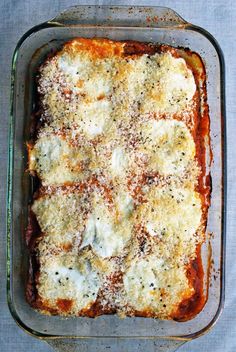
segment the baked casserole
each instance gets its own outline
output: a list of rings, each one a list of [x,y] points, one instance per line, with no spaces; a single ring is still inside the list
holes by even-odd
[[[206,98],[206,78],[204,66],[199,55],[187,49],[173,47],[166,45],[127,41],[119,42],[106,39],[93,39],[77,38],[65,44],[61,50],[48,57],[40,66],[36,84],[38,91],[36,111],[33,118],[31,138],[28,142],[28,170],[38,183],[29,212],[29,219],[26,238],[30,253],[29,277],[26,292],[28,302],[36,309],[45,314],[71,315],[93,317],[104,314],[117,314],[122,317],[137,316],[184,321],[193,318],[204,306],[207,296],[203,286],[203,272],[200,246],[204,242],[211,187],[206,168],[206,146],[209,142],[209,119]]]

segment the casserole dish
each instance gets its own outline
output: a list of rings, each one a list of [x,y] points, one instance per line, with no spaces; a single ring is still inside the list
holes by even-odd
[[[58,339],[53,343],[58,345],[59,339],[68,341],[77,338],[81,349],[89,344],[89,348],[101,349],[111,344],[114,350],[125,348],[132,351],[134,341],[139,340],[137,345],[140,350],[144,348],[149,349],[159,345],[164,340],[163,349],[174,348],[181,342],[197,337],[207,331],[217,319],[222,308],[224,297],[224,257],[225,225],[224,219],[225,209],[224,184],[225,175],[224,118],[224,67],[222,53],[217,43],[209,33],[186,22],[172,10],[165,8],[89,6],[78,6],[65,11],[52,20],[35,27],[23,36],[17,46],[13,57],[12,78],[12,101],[9,146],[8,205],[7,233],[8,237],[8,278],[7,283],[9,307],[13,316],[21,327],[35,336],[49,340]],[[207,231],[209,235],[202,247],[202,254],[205,277],[205,287],[209,286],[207,303],[201,313],[192,320],[180,323],[172,321],[163,321],[135,317],[122,320],[115,316],[101,316],[96,319],[82,318],[66,318],[51,316],[43,316],[28,305],[25,299],[25,288],[27,277],[28,262],[24,234],[27,223],[28,204],[31,199],[35,186],[28,175],[23,171],[27,168],[25,143],[29,135],[30,117],[33,110],[33,96],[35,92],[34,79],[37,67],[47,55],[60,47],[63,42],[76,37],[100,37],[118,40],[133,40],[162,43],[174,46],[188,47],[202,56],[207,72],[207,85],[208,101],[210,112],[211,130],[210,134],[213,159],[211,166],[212,188],[211,205],[209,209]],[[169,343],[169,338],[174,343]]]

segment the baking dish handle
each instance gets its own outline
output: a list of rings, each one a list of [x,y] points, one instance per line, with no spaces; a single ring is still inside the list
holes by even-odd
[[[110,6],[86,6],[80,5],[71,7],[60,13],[54,18],[47,23],[62,26],[101,26],[122,27],[148,27],[152,28],[175,27],[185,27],[188,23],[181,16],[171,9],[166,7],[148,7],[138,6],[134,7]]]
[[[123,351],[130,352],[136,351],[139,352],[147,351],[152,352],[172,352],[176,351],[176,350],[187,341],[174,340],[160,339],[132,339],[108,338],[104,339],[100,338],[88,339],[82,338],[84,339],[61,339],[45,340],[55,351],[60,352],[87,352],[91,351],[96,352],[103,352],[107,350],[111,352],[119,352]]]

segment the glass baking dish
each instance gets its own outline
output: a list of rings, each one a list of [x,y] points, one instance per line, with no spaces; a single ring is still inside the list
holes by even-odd
[[[87,340],[107,338],[108,340],[121,338],[128,340],[142,339],[155,341],[159,339],[189,340],[198,336],[210,329],[218,318],[223,306],[224,298],[225,203],[224,185],[226,176],[224,131],[225,127],[224,76],[224,63],[222,53],[215,39],[204,30],[185,21],[171,9],[160,7],[121,7],[99,6],[76,6],[65,11],[52,20],[32,28],[21,38],[14,53],[12,67],[12,84],[9,149],[7,234],[8,238],[7,280],[8,300],[11,313],[19,325],[28,332],[40,338],[51,339],[59,338],[63,339],[80,338]],[[207,231],[209,235],[202,249],[205,274],[205,284],[209,286],[207,303],[201,313],[191,320],[186,322],[164,321],[148,318],[131,318],[121,319],[114,315],[99,317],[95,319],[85,318],[64,318],[56,316],[45,316],[32,309],[25,300],[25,288],[28,266],[27,250],[24,239],[24,232],[27,222],[27,209],[34,187],[30,177],[26,172],[27,162],[25,141],[28,139],[30,118],[33,108],[33,98],[35,90],[34,81],[36,69],[41,61],[52,51],[60,47],[63,42],[78,36],[83,37],[105,37],[117,40],[133,40],[164,43],[169,45],[187,47],[201,55],[206,67],[208,100],[211,124],[211,142],[213,154],[213,162],[211,166],[212,188],[212,201],[209,211]]]

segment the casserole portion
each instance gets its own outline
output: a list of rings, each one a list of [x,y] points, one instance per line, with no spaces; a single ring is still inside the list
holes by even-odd
[[[139,316],[165,319],[186,320],[192,318],[203,308],[207,296],[203,286],[203,273],[201,259],[201,245],[204,241],[210,194],[210,180],[206,172],[206,147],[209,143],[209,120],[206,102],[205,70],[200,57],[186,49],[178,49],[164,45],[126,41],[118,42],[105,39],[91,39],[77,38],[65,44],[61,50],[48,58],[39,68],[37,80],[38,93],[36,99],[37,111],[31,140],[27,143],[29,173],[38,180],[39,185],[29,212],[29,221],[26,236],[30,252],[30,273],[26,293],[28,302],[35,308],[46,314],[72,315],[93,317],[103,314],[118,314],[122,316]]]

